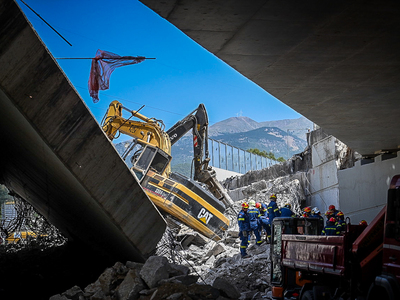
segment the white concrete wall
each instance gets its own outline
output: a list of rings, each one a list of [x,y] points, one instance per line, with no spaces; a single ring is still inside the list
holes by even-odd
[[[313,168],[310,170],[308,175],[309,179],[311,202],[310,204],[312,207],[317,206],[322,214],[328,209],[329,205],[334,204],[337,208],[339,205],[339,184],[337,175],[336,152],[336,148],[335,144],[336,138],[329,136],[312,145],[312,164]]]
[[[230,177],[235,176],[239,176],[244,175],[236,172],[226,170],[214,167],[213,168],[216,172],[216,177],[218,181],[222,181]]]
[[[386,203],[387,197],[387,193],[391,179],[395,175],[400,174],[400,152],[398,152],[396,158],[382,160],[382,156],[376,157],[374,162],[369,164],[361,165],[361,161],[356,162],[356,165],[352,168],[338,171],[338,177],[340,189],[339,195],[340,199],[340,209],[344,212],[345,216],[349,216],[352,223],[357,223],[364,218],[369,224]]]

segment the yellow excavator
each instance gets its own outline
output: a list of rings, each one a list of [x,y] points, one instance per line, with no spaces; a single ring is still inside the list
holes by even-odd
[[[136,111],[127,109],[119,101],[112,101],[109,106],[108,110],[102,122],[103,129],[110,140],[117,138],[120,133],[130,136],[133,140],[122,155],[123,158],[149,197],[158,208],[195,230],[214,240],[220,240],[229,225],[229,221],[223,214],[225,210],[233,204],[232,200],[216,178],[215,172],[209,165],[207,136],[208,132],[208,118],[204,105],[200,104],[198,108],[165,132],[163,121],[146,117],[139,113],[140,109]],[[178,173],[171,172],[171,146],[187,133],[191,128],[193,133],[194,167],[194,176],[193,180]],[[122,116],[123,109],[131,114],[128,119]]]

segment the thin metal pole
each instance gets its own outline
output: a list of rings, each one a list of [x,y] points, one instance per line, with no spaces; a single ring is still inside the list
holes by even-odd
[[[218,151],[219,149],[218,153],[219,151],[219,168],[221,168],[221,147],[220,142],[218,142],[219,146]]]
[[[214,140],[211,140],[212,144],[212,164],[215,168],[214,155]]]
[[[225,165],[225,169],[228,170],[228,154],[227,147],[228,149],[227,144],[225,144],[225,158],[226,162]]]
[[[130,59],[157,59],[155,58],[149,58],[137,56],[138,57],[130,56],[123,56],[125,57],[109,58],[105,57],[101,58],[97,58],[98,59],[119,59],[123,60]],[[87,58],[83,57],[71,58],[66,57],[63,57],[59,58],[55,58],[58,59],[97,59],[95,58],[97,57]]]
[[[73,45],[65,39],[59,32],[55,29],[46,21],[27,4],[22,0],[20,1],[24,4],[34,13],[46,24],[55,32],[66,42],[71,46]]]

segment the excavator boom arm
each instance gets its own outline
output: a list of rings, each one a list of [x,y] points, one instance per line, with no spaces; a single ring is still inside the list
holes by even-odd
[[[232,206],[233,202],[229,195],[225,191],[221,184],[217,181],[215,170],[208,166],[209,161],[208,142],[208,116],[204,104],[200,104],[197,109],[192,112],[183,119],[179,121],[167,131],[171,141],[171,145],[175,144],[182,137],[191,129],[193,134],[194,167],[194,179],[200,182],[205,183],[216,198],[220,200],[228,207]]]
[[[171,145],[168,136],[162,128],[159,121],[143,116],[139,112],[126,109],[117,101],[112,101],[103,122],[103,129],[110,140],[113,140],[118,133],[122,133],[152,145],[158,147],[170,155],[171,153]],[[128,119],[122,117],[122,108],[128,111],[133,115]],[[142,121],[131,120],[132,117],[137,118]]]
[[[197,109],[190,113],[183,119],[179,121],[167,131],[171,141],[171,145],[173,145],[181,138],[191,129],[193,134],[194,167],[195,170],[194,175],[194,179],[198,181],[198,176],[201,171],[203,163],[208,159],[208,145],[207,141],[208,137],[208,118],[206,110],[204,104],[200,104]]]

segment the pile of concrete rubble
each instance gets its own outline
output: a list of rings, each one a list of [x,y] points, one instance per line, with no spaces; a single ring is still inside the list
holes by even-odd
[[[182,225],[179,233],[171,238],[171,234],[167,232],[159,244],[157,255],[149,258],[144,264],[129,262],[125,264],[118,262],[104,271],[95,282],[82,289],[76,286],[60,294],[52,296],[50,300],[80,299],[78,300],[123,299],[177,299],[269,299],[270,290],[269,283],[270,272],[269,263],[269,245],[265,242],[259,246],[255,245],[254,235],[248,249],[249,258],[243,259],[239,253],[240,240],[238,236],[237,224],[235,220],[223,239],[219,241],[213,241],[197,233]],[[232,209],[228,215],[233,220],[241,203],[235,203],[236,208]]]
[[[224,184],[228,188],[234,201],[234,207],[227,209],[224,214],[230,219],[231,225],[224,238],[219,241],[212,241],[182,225],[178,229],[170,227],[159,244],[156,256],[152,256],[143,264],[129,262],[125,264],[118,262],[113,266],[105,270],[95,282],[82,289],[76,286],[65,292],[51,297],[50,300],[65,300],[70,299],[89,300],[162,299],[176,300],[181,299],[271,299],[270,278],[270,246],[266,241],[259,246],[255,245],[254,234],[247,252],[251,256],[245,259],[241,258],[239,251],[240,240],[238,236],[239,232],[236,219],[242,202],[251,200],[267,203],[270,193],[276,193],[278,197],[278,204],[281,208],[286,203],[291,203],[294,211],[299,214],[301,202],[305,199],[306,179],[303,172],[293,172],[293,163],[289,162],[280,166],[276,166],[272,175],[252,173],[248,175],[249,179],[235,178]],[[278,172],[277,167],[283,169]],[[284,175],[277,177],[277,173]]]
[[[269,245],[264,243],[260,246],[249,246],[248,253],[252,256],[246,259],[242,259],[235,244],[227,245],[226,240],[217,242],[207,242],[202,246],[197,241],[206,238],[194,234],[193,243],[179,254],[182,258],[182,264],[171,263],[165,256],[151,256],[144,264],[132,262],[123,263],[118,262],[113,266],[106,269],[95,282],[82,289],[76,286],[60,294],[52,296],[49,300],[58,300],[77,299],[81,300],[120,299],[177,299],[268,299],[269,285]],[[191,234],[185,236],[190,238]]]

